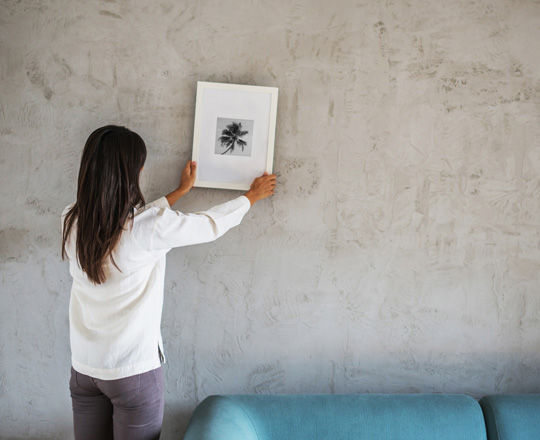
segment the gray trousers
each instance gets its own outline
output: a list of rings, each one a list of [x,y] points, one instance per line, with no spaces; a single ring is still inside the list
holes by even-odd
[[[126,439],[135,440],[152,440],[160,438],[164,409],[164,380],[162,366],[148,372],[114,380],[104,380],[91,377],[78,372],[71,367],[71,376],[69,385],[72,402],[75,440],[99,439],[104,440],[122,440]]]

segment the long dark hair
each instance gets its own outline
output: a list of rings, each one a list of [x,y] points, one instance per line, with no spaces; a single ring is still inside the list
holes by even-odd
[[[140,171],[145,162],[147,153],[145,143],[138,134],[122,126],[108,125],[92,131],[86,142],[82,155],[78,179],[77,197],[75,203],[66,214],[63,225],[62,252],[62,261],[65,255],[65,245],[75,219],[77,219],[76,254],[80,267],[94,284],[102,284],[107,277],[103,267],[105,260],[109,254],[113,263],[119,269],[111,254],[120,237],[128,219],[133,217],[134,209],[146,204],[139,186],[139,177]]]

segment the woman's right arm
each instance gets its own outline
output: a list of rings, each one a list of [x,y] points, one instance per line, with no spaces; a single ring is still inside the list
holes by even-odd
[[[138,241],[145,243],[148,250],[163,250],[167,251],[172,248],[214,241],[230,229],[239,224],[251,206],[249,199],[245,196],[241,196],[201,212],[187,213],[165,207],[156,207],[140,215],[148,215],[148,219],[141,219],[139,234],[144,234],[144,238],[139,235]]]
[[[251,185],[250,190],[244,194],[250,201],[251,205],[252,205],[257,201],[268,197],[274,193],[276,182],[276,175],[265,172],[263,175],[255,179]]]
[[[231,228],[239,224],[251,206],[256,202],[272,195],[276,184],[276,176],[265,172],[262,176],[255,178],[249,189],[245,194],[234,199],[204,211],[185,214],[177,210],[171,209],[168,196],[161,198],[161,205],[140,214],[138,233],[137,240],[148,250],[170,250],[171,248],[213,241],[220,237]]]

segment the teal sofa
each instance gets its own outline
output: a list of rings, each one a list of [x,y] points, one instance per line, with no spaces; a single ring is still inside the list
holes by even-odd
[[[183,440],[403,440],[540,440],[540,394],[486,396],[479,401],[469,396],[461,394],[275,394],[271,395],[249,394],[213,395],[206,398],[198,405],[191,418]]]
[[[493,440],[529,440],[540,439],[540,394],[523,394],[521,395],[501,395],[487,396],[481,399],[480,403],[485,417],[488,439]]]
[[[469,396],[457,394],[288,394],[256,395],[212,395],[203,400],[194,411],[183,440],[380,440],[486,440],[486,432],[482,410],[477,401]]]

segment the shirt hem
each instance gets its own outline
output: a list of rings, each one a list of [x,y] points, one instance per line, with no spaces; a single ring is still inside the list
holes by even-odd
[[[132,365],[116,368],[108,369],[96,368],[88,366],[72,359],[72,367],[78,372],[98,379],[107,380],[113,380],[147,372],[160,367],[161,363],[159,359]]]

